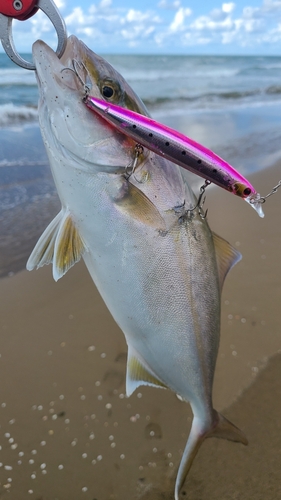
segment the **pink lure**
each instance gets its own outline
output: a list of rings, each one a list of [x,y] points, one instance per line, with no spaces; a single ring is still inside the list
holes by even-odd
[[[213,152],[205,147],[184,135],[146,116],[137,113],[130,110],[91,96],[87,96],[85,100],[86,105],[93,111],[97,113],[120,131],[133,139],[138,143],[159,155],[208,180],[244,199],[251,204],[260,216],[263,217],[262,205],[260,201],[260,196],[248,180],[239,173],[229,164]]]

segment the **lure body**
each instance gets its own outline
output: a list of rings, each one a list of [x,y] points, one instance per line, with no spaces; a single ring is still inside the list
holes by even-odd
[[[112,103],[89,95],[85,100],[86,105],[92,110],[97,113],[119,130],[153,152],[204,178],[244,199],[252,205],[261,217],[263,217],[261,206],[258,202],[259,195],[251,183],[228,163],[213,152],[200,144],[177,131],[157,122],[149,117],[135,112],[129,109],[121,107]]]

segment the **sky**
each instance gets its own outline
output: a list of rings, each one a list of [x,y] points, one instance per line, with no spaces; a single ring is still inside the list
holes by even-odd
[[[68,33],[74,34],[84,41],[95,52],[103,54],[118,53],[162,54],[269,55],[281,55],[281,0],[238,0],[234,2],[221,2],[216,0],[102,0],[54,0],[66,22]],[[39,12],[29,20],[25,22],[13,21],[13,35],[18,52],[31,52],[32,42],[39,38],[56,48],[56,36],[53,26],[43,12]]]

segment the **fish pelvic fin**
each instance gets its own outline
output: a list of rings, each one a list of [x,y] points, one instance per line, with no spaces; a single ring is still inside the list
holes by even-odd
[[[213,437],[221,438],[248,445],[248,440],[242,431],[219,413],[213,410],[213,421],[209,428],[200,420],[196,418],[193,419],[192,425],[189,437],[185,447],[177,475],[175,489],[175,500],[179,500],[179,494],[196,455],[202,443],[206,438]]]
[[[68,209],[62,209],[60,213],[55,217],[45,230],[39,239],[27,262],[27,270],[37,269],[52,262],[53,266],[53,276],[56,282],[62,277],[75,263],[79,261],[86,248],[73,221],[72,217]]]
[[[218,270],[219,278],[220,289],[222,290],[223,284],[226,277],[228,273],[234,265],[242,259],[241,253],[236,250],[233,246],[224,239],[217,235],[216,233],[212,232],[212,235],[215,248],[216,258]]]
[[[122,198],[115,201],[117,208],[139,222],[159,230],[165,230],[166,228],[164,220],[160,213],[156,207],[150,199],[139,189],[135,185],[128,182],[126,186],[126,191]]]
[[[141,361],[139,354],[131,346],[128,349],[127,371],[126,380],[126,393],[128,397],[140,386],[143,385],[153,386],[154,387],[167,388],[164,383],[162,383],[149,367],[145,363],[142,359]]]

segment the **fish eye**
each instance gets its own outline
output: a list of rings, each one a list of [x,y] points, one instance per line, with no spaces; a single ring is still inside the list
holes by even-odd
[[[121,90],[119,82],[108,77],[102,80],[99,85],[100,91],[102,96],[107,100],[114,101],[114,103],[118,103],[120,100],[122,96],[122,90]]]
[[[114,90],[113,88],[108,86],[109,85],[104,85],[102,88],[102,95],[106,98],[111,98],[114,94]]]

